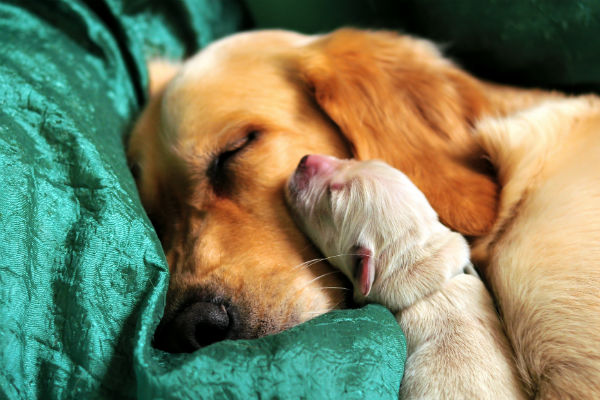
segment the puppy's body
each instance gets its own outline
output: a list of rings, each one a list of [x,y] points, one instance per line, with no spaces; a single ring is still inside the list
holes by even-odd
[[[516,372],[510,348],[503,332],[491,298],[480,279],[462,272],[470,264],[468,246],[463,237],[443,226],[421,192],[399,171],[377,161],[358,162],[319,156],[307,156],[288,183],[288,201],[301,226],[332,263],[345,273],[354,283],[355,297],[359,302],[372,301],[383,304],[394,312],[406,335],[408,346],[408,357],[401,389],[401,399],[515,399],[524,398]]]
[[[489,294],[480,280],[472,275],[463,274],[453,278],[440,289],[397,314],[397,319],[406,335],[409,355],[401,388],[401,398],[412,399],[521,399],[525,398],[518,379],[512,355]]]

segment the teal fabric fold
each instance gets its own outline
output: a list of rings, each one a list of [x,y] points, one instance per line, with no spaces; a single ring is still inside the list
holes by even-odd
[[[0,62],[0,227],[3,240],[0,246],[0,289],[2,392],[8,398],[95,396],[122,393],[132,396],[133,392],[118,381],[133,381],[131,349],[122,332],[134,332],[136,321],[129,319],[131,312],[146,295],[147,279],[165,280],[155,273],[164,263],[148,222],[141,218],[143,211],[135,199],[135,187],[128,175],[121,136],[139,105],[135,89],[114,39],[88,8],[78,2],[0,4],[0,28],[2,43]],[[147,263],[134,251],[135,247],[147,255]]]
[[[381,306],[371,305],[358,310],[333,311],[279,334],[254,340],[227,341],[215,344],[190,355],[167,356],[143,344],[146,332],[142,331],[136,352],[139,397],[145,399],[222,398],[251,399],[255,398],[308,399],[397,399],[406,356],[406,342],[393,315]]]
[[[188,355],[172,355],[153,350],[150,341],[163,310],[168,280],[168,268],[157,237],[142,207],[125,160],[125,137],[145,101],[147,78],[144,59],[157,56],[181,58],[220,36],[240,28],[244,14],[236,2],[211,0],[135,1],[23,1],[0,1],[0,238],[0,397],[14,399],[51,398],[395,398],[398,392],[406,350],[401,331],[392,315],[380,306],[334,312],[280,334],[256,340],[218,343]]]

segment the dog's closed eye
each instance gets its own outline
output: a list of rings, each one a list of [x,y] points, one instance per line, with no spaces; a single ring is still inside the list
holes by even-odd
[[[215,192],[219,195],[225,195],[230,188],[231,179],[230,172],[228,168],[230,162],[245,149],[246,149],[248,145],[255,141],[259,133],[257,130],[252,130],[245,136],[227,146],[226,149],[217,154],[212,160],[209,165],[206,173]]]

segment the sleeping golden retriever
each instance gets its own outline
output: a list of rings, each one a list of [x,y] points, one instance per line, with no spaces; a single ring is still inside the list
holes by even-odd
[[[129,156],[137,176],[140,195],[163,243],[171,273],[166,312],[156,332],[156,346],[169,351],[190,351],[225,338],[249,338],[274,333],[344,304],[346,281],[319,258],[319,254],[294,224],[284,202],[283,185],[303,155],[316,152],[341,158],[382,159],[405,173],[423,192],[446,226],[471,238],[473,254],[496,299],[526,392],[541,398],[600,398],[600,102],[594,97],[569,98],[556,94],[503,87],[476,80],[444,58],[430,42],[387,32],[372,32],[344,29],[324,36],[308,36],[282,31],[243,33],[218,41],[182,65],[155,64],[151,71],[151,100],[141,116],[130,139]]]

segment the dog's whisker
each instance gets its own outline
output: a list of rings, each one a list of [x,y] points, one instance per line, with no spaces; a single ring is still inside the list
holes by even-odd
[[[302,314],[316,315],[320,315],[325,314],[336,309],[342,302],[343,301],[339,301],[331,307],[330,308],[318,310],[308,311],[303,312]]]
[[[305,246],[300,250],[300,254],[303,254],[306,250],[310,248],[314,248],[315,247],[311,244],[309,244]]]
[[[327,308],[329,309],[325,309],[313,311],[306,311],[301,314],[314,315],[320,315],[324,314],[333,310],[335,308]]]
[[[332,310],[320,310],[318,311],[309,311],[303,312],[303,314],[314,315],[321,315],[326,313]]]
[[[292,270],[303,269],[307,268],[313,265],[314,264],[324,260],[325,259],[319,258],[316,259],[308,260],[293,267]]]
[[[321,258],[317,258],[309,260],[292,267],[292,270],[303,269],[305,269],[319,262],[324,261],[330,260],[330,259],[339,257],[348,256],[357,256],[360,254],[350,253],[343,253],[341,254],[334,255],[327,257]]]
[[[319,276],[315,278],[308,282],[305,286],[307,286],[316,281],[322,278],[333,274],[339,273],[341,272],[337,270],[322,274]]]
[[[341,273],[340,271],[336,270],[329,272],[318,276],[304,284],[301,288],[298,289],[295,293],[301,292],[302,291],[308,287],[313,283],[318,280],[324,277],[334,274]]]
[[[322,289],[326,289],[339,290],[349,291],[351,289],[344,287],[322,287]]]

